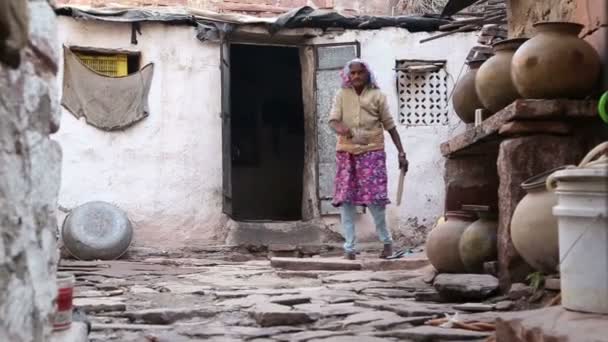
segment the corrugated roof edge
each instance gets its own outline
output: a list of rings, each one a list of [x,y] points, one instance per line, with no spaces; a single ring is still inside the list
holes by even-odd
[[[241,25],[247,25],[258,24],[268,26],[271,33],[275,33],[284,28],[317,28],[372,29],[379,29],[385,27],[398,27],[406,29],[412,32],[430,32],[437,31],[439,26],[452,22],[437,15],[407,16],[347,16],[331,10],[320,10],[307,6],[294,9],[277,17],[269,18],[260,18],[252,16],[236,14],[224,14],[185,7],[145,7],[120,7],[94,8],[62,5],[55,8],[57,15],[71,16],[76,19],[129,23],[140,22],[159,22],[197,26],[203,25],[214,26],[224,32],[230,31],[218,27],[218,24]]]

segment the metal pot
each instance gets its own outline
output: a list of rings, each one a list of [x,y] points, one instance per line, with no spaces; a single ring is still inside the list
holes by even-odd
[[[473,123],[475,120],[475,110],[484,108],[483,104],[480,101],[475,88],[475,81],[477,73],[484,60],[473,60],[468,63],[470,69],[457,83],[454,90],[452,100],[455,112],[464,123]]]
[[[576,23],[560,22],[542,22],[534,25],[537,31],[536,35],[520,47],[512,58],[512,79],[519,94],[525,98],[536,99],[569,98],[582,98],[590,94],[600,77],[600,58],[596,50],[588,43],[577,36],[585,26]]]
[[[76,258],[82,260],[112,260],[117,259],[123,255],[127,250],[131,243],[133,235],[133,229],[126,213],[120,209],[106,202],[95,201],[84,204],[72,210],[63,223],[62,232],[62,237],[65,247],[70,254]]]
[[[495,113],[507,106],[520,97],[511,79],[511,66],[512,58],[515,52],[527,39],[525,38],[517,38],[500,41],[494,44],[493,48],[495,55],[488,59],[479,69],[477,73],[475,83],[476,91],[482,104],[493,113]]]

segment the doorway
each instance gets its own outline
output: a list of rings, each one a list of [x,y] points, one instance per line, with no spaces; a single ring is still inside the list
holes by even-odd
[[[229,48],[230,70],[230,132],[232,216],[235,220],[246,221],[296,221],[302,219],[303,168],[304,164],[304,112],[302,98],[301,66],[300,65],[299,48],[238,44],[231,44]]]

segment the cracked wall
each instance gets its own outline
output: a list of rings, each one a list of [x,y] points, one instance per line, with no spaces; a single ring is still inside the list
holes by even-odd
[[[49,135],[59,128],[58,100],[55,79],[57,71],[58,53],[56,40],[55,15],[45,0],[18,0],[26,2],[29,8],[29,32],[17,31],[9,32],[0,29],[0,40],[4,43],[12,37],[21,36],[27,38],[27,44],[17,52],[21,62],[12,66],[0,61],[0,341],[23,342],[47,341],[50,333],[49,316],[52,310],[56,291],[54,268],[56,261],[56,224],[55,211],[60,179],[61,150],[57,143],[49,139]],[[18,11],[5,12],[0,17],[0,21],[18,15]],[[28,29],[22,25],[13,26],[13,30]],[[11,1],[14,7],[18,1]]]

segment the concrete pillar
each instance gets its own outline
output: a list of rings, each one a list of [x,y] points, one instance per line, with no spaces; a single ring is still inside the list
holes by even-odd
[[[10,50],[17,59],[0,59],[0,341],[21,342],[40,342],[49,340],[50,332],[49,316],[52,311],[56,294],[55,275],[56,253],[56,223],[55,212],[60,181],[61,151],[59,145],[48,137],[59,128],[59,105],[56,79],[59,57],[59,46],[56,38],[55,15],[46,0],[12,0],[2,1],[0,19],[0,50]]]

